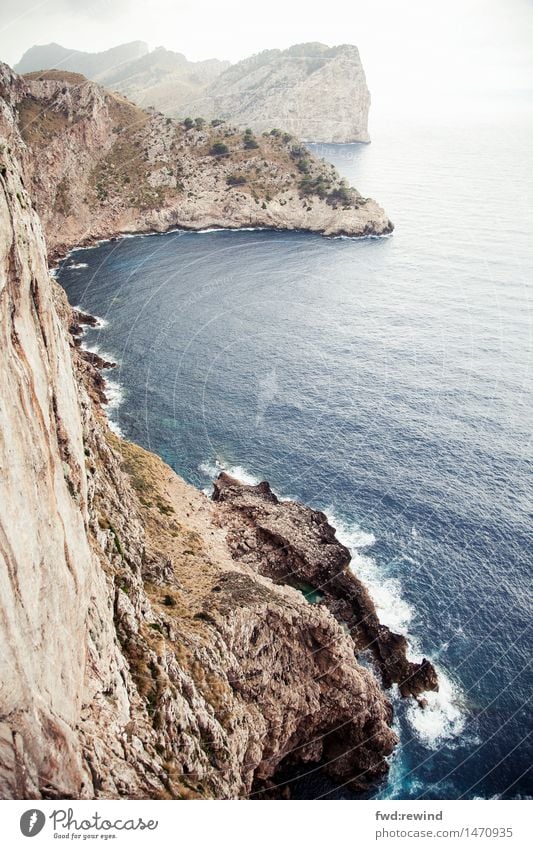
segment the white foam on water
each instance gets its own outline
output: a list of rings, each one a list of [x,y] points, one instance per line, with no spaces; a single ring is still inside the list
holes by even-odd
[[[98,344],[92,344],[90,345],[83,345],[82,349],[87,352],[94,354],[109,362],[113,362],[117,366],[117,361],[115,357],[111,354],[101,349]]]
[[[75,270],[80,269],[88,268],[88,264],[86,263],[72,263],[65,267],[72,270],[75,269]]]
[[[336,528],[336,533],[338,540],[349,549],[352,556],[350,567],[356,576],[361,580],[368,590],[374,602],[380,621],[394,631],[407,637],[409,632],[409,626],[414,617],[414,609],[402,596],[401,582],[396,578],[384,576],[382,571],[374,559],[366,552],[376,541],[375,536],[370,532],[365,531],[356,525],[347,526],[330,511],[326,511],[330,524]]]
[[[62,261],[65,261],[74,252],[90,250],[91,248],[95,247],[95,244],[91,244],[84,246],[80,245],[72,247],[63,257]]]
[[[347,235],[342,235],[330,236],[329,238],[333,240],[348,240],[352,241],[356,240],[358,241],[365,240],[386,239],[391,238],[393,234],[391,233],[384,233],[380,234],[373,234],[355,235],[351,236]]]
[[[357,524],[347,526],[330,511],[326,511],[330,522],[336,529],[337,538],[349,549],[352,556],[351,569],[367,588],[375,604],[377,613],[381,623],[408,638],[408,659],[419,663],[425,655],[419,640],[409,631],[415,616],[415,610],[403,596],[400,579],[386,576],[367,550],[377,541],[374,535],[361,529]],[[428,748],[433,749],[461,734],[465,727],[466,719],[463,696],[460,688],[439,664],[434,664],[439,678],[439,692],[424,692],[423,697],[428,704],[423,708],[414,700],[409,700],[406,712],[407,721],[420,742]]]
[[[466,722],[466,714],[462,705],[464,700],[460,688],[455,684],[441,667],[436,666],[439,682],[439,692],[428,691],[422,695],[428,704],[422,709],[414,700],[408,704],[406,714],[409,724],[421,742],[430,749],[437,749],[444,743],[458,736],[463,732]]]
[[[206,228],[193,231],[188,231],[193,233],[201,234],[217,232],[250,232],[263,231],[269,229],[265,227],[214,227],[210,228]]]
[[[105,385],[105,392],[107,400],[106,406],[108,410],[113,409],[117,409],[124,400],[124,391],[122,386],[117,382],[106,378]]]
[[[256,477],[241,465],[232,465],[228,463],[222,458],[217,457],[213,460],[207,460],[199,465],[198,469],[212,481],[219,476],[220,472],[225,472],[243,483],[247,485],[257,485],[261,479]]]
[[[107,421],[110,430],[116,435],[121,438],[124,438],[124,434],[119,425],[111,419],[108,416]]]
[[[96,320],[96,325],[87,325],[83,324],[82,326],[88,329],[101,329],[108,326],[109,324],[108,320],[90,312],[85,309],[82,305],[77,304],[72,306],[72,309],[76,311],[90,316]]]

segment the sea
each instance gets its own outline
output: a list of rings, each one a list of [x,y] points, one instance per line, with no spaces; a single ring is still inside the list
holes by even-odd
[[[118,363],[109,375],[109,418],[115,430],[158,454],[188,481],[209,493],[213,479],[223,468],[248,483],[267,479],[282,498],[294,498],[325,511],[352,554],[352,568],[367,583],[383,622],[408,637],[412,658],[429,657],[439,670],[440,688],[424,709],[390,691],[400,743],[390,762],[389,778],[371,792],[375,799],[529,798],[533,794],[531,579],[532,452],[531,439],[533,124],[522,104],[501,118],[494,112],[425,122],[386,121],[374,131],[371,145],[310,145],[364,194],[381,202],[396,226],[392,237],[362,239],[328,238],[301,232],[239,231],[174,232],[125,238],[70,253],[56,271],[71,303],[100,317],[99,327],[86,332],[83,345]],[[296,798],[349,799],[354,795],[313,769],[296,781]]]

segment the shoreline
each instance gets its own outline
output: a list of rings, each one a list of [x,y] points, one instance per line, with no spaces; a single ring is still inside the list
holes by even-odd
[[[394,228],[387,232],[377,233],[364,233],[357,235],[341,232],[335,235],[331,235],[311,229],[258,226],[214,226],[198,228],[181,225],[177,227],[173,225],[167,229],[161,230],[142,230],[132,231],[128,230],[115,232],[108,236],[88,236],[82,243],[70,247],[64,246],[55,249],[48,254],[48,261],[49,269],[52,274],[56,270],[60,263],[65,261],[74,251],[88,250],[104,244],[130,238],[168,235],[172,233],[195,233],[201,235],[216,232],[265,232],[308,235],[315,236],[331,241],[342,239],[347,240],[359,241],[389,239],[393,236]]]
[[[403,704],[402,715],[407,719],[412,731],[427,748],[432,749],[436,741],[457,736],[461,732],[463,711],[459,709],[455,682],[449,676],[446,671],[437,666],[435,673],[438,690],[420,688],[419,694],[405,693],[402,699],[398,691],[397,699],[395,684],[392,689],[381,681],[384,692],[394,699],[396,706]],[[103,376],[103,370],[110,366],[100,364],[97,360],[101,358],[97,349],[97,356],[91,363],[102,379],[106,401],[101,400],[101,407],[107,426],[118,437],[129,443],[128,437],[111,417],[111,410],[117,407],[116,399],[110,396],[111,381]],[[418,636],[400,631],[399,637],[405,640],[405,658],[409,664],[433,667],[433,662],[423,657]],[[58,263],[62,262],[77,250],[86,250],[111,241],[150,235],[165,235],[170,232],[191,232],[183,228],[174,228],[163,233],[159,231],[144,233],[125,233],[112,238],[95,240],[93,244],[71,248]],[[70,308],[77,314],[79,324],[97,329],[102,326],[99,317],[83,311],[78,306]],[[368,593],[375,606],[376,602],[370,586],[360,574],[357,565],[357,551],[349,547],[351,557],[350,568],[354,575]],[[272,228],[212,228],[214,229],[191,231],[201,234],[218,230],[267,230]],[[391,624],[387,624],[381,611],[378,616],[380,626],[389,630]],[[212,495],[200,487],[195,487],[199,493],[203,492],[209,500]],[[94,355],[94,351],[89,351],[80,340],[80,349]],[[329,522],[337,527],[333,516],[326,514]],[[340,529],[337,538],[342,541],[344,533]],[[375,675],[381,680],[378,668],[374,667]],[[215,484],[211,478],[210,489]],[[121,400],[120,384],[117,384]]]
[[[378,631],[388,631],[393,640],[388,645],[386,640],[379,652],[383,657],[389,656],[380,670],[382,676],[387,676],[387,667],[391,659],[398,655],[405,655],[402,663],[405,689],[401,688],[403,698],[411,696],[415,708],[415,701],[422,711],[428,707],[435,709],[436,705],[429,705],[427,697],[433,692],[438,695],[440,679],[447,683],[447,676],[437,673],[432,662],[423,655],[415,637],[408,633],[394,631],[383,619],[383,613],[378,614],[376,609],[373,614],[377,621],[377,629],[371,636],[371,645],[377,640],[381,643],[381,637],[377,637]],[[107,425],[114,434],[127,442],[131,442],[118,423],[112,420],[109,414],[109,409],[116,409],[123,400],[123,387],[115,380],[115,397],[110,397],[109,391],[112,381],[104,376],[102,372],[116,367],[117,363],[107,362],[98,351],[93,351],[83,346],[82,340],[84,333],[74,336],[79,342],[76,346],[81,353],[85,361],[89,363],[97,374],[101,389],[99,396],[100,406]],[[78,308],[71,307],[76,326],[98,328],[102,327],[99,317],[85,311],[81,312]],[[360,576],[355,563],[357,552],[348,546],[350,554],[350,570],[353,576],[361,585],[368,596],[370,605],[375,608],[376,603],[367,583]],[[255,486],[256,484],[246,480],[246,476],[241,476],[239,483],[244,486]],[[227,474],[225,466],[215,461],[219,474]],[[211,499],[211,494],[207,494],[206,489],[191,485],[200,493]],[[216,489],[217,476],[210,479],[210,488]],[[341,528],[337,533],[337,540],[342,544],[343,532]],[[329,522],[337,523],[331,514],[325,514]],[[382,682],[385,692],[391,688],[391,678],[388,685]],[[294,500],[279,498],[280,503]],[[307,507],[304,503],[297,500],[293,502]],[[379,654],[375,659],[380,667]],[[405,682],[412,680],[409,686]]]

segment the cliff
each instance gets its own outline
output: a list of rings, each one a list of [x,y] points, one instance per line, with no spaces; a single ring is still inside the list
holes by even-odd
[[[78,75],[66,72],[52,71],[16,78],[14,85],[19,130],[30,152],[28,171],[32,197],[43,224],[50,253],[63,252],[67,247],[123,232],[162,231],[175,227],[193,228],[249,226],[288,229],[304,229],[329,235],[383,234],[392,231],[392,224],[375,201],[363,197],[343,181],[331,165],[312,156],[294,137],[276,130],[259,136],[219,122],[176,122],[154,111],[147,112]]]
[[[26,52],[15,69],[21,73],[52,68],[76,71],[130,98],[139,105],[155,107],[171,117],[201,116],[207,119],[221,118],[244,129],[248,127],[259,133],[277,127],[302,139],[328,143],[369,142],[368,117],[370,97],[357,46],[349,45],[331,47],[318,43],[297,44],[285,50],[267,50],[234,64],[214,59],[191,63],[181,54],[160,48],[148,53],[139,49],[140,43],[132,43],[96,55],[68,50],[57,45],[37,46]],[[128,61],[124,60],[132,51],[139,51]]]
[[[286,50],[268,50],[237,63],[225,71],[207,88],[203,97],[194,103],[195,114],[226,119],[244,127],[248,126],[259,132],[277,126],[305,140],[329,143],[369,142],[368,115],[370,104],[370,97],[357,46],[345,45],[330,48],[318,43],[296,45]]]
[[[44,165],[39,179],[34,148],[26,146],[19,131],[21,107],[29,92],[27,83],[4,66],[0,67],[0,467],[0,641],[0,797],[5,798],[243,798],[262,792],[283,793],[276,785],[287,769],[320,768],[359,791],[384,775],[396,738],[390,727],[393,712],[376,676],[357,660],[373,633],[355,621],[361,608],[341,606],[343,589],[334,572],[346,573],[346,553],[321,515],[297,505],[280,505],[265,484],[253,491],[223,477],[212,502],[181,480],[159,458],[111,434],[101,410],[102,380],[69,332],[85,317],[73,314],[61,289],[49,276],[41,224],[28,189],[53,179]],[[69,122],[74,137],[65,136],[64,169],[80,149],[77,137],[104,145],[106,124],[94,117],[100,106],[93,89],[79,82],[88,116]],[[305,578],[317,585],[332,577],[325,604],[311,604],[290,578],[281,548],[285,547]],[[55,116],[40,115],[39,133],[46,133]],[[383,662],[384,680],[396,680],[393,665]],[[369,598],[363,599],[373,627],[379,627]],[[55,80],[38,83],[58,96]],[[318,572],[324,551],[329,552],[323,574]],[[52,132],[54,158],[60,149]],[[415,680],[419,670],[404,667]],[[67,103],[73,93],[65,84]]]

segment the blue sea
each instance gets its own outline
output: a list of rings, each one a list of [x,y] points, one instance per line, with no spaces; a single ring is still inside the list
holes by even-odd
[[[383,621],[408,636],[413,657],[430,656],[440,672],[441,686],[424,711],[391,693],[401,743],[391,761],[389,780],[374,791],[377,798],[521,798],[532,795],[533,731],[530,568],[531,538],[531,304],[533,167],[531,123],[518,114],[424,126],[384,123],[370,145],[313,146],[367,196],[377,198],[397,226],[391,238],[357,240],[265,231],[180,232],[123,239],[69,254],[57,273],[72,303],[103,318],[101,328],[87,331],[83,344],[118,361],[111,376],[110,418],[115,429],[162,456],[181,476],[206,491],[221,467],[250,482],[268,479],[276,491],[324,510],[353,554],[353,568],[368,583]],[[316,798],[351,798],[346,788],[334,787],[313,772],[296,792]]]

